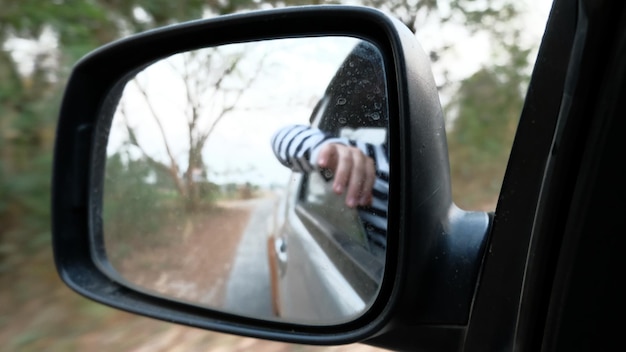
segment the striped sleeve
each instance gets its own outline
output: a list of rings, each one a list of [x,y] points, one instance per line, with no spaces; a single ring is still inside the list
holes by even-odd
[[[349,140],[345,138],[339,138],[328,135],[318,129],[303,125],[289,125],[277,131],[273,136],[271,142],[274,153],[281,164],[297,172],[310,172],[318,169],[314,161],[316,160],[320,150],[324,145],[331,143],[338,143],[348,145]]]
[[[356,146],[373,160],[375,164],[376,172],[377,177],[372,192],[373,200],[371,205],[364,207],[359,207],[359,214],[365,228],[370,244],[383,249],[386,248],[388,204],[389,183],[389,158],[384,145],[376,145],[360,142],[356,142]]]

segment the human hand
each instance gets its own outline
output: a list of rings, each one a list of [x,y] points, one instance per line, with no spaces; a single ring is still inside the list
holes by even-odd
[[[330,169],[334,174],[333,189],[336,194],[341,194],[346,190],[346,205],[353,208],[358,205],[363,206],[371,205],[372,201],[372,190],[376,177],[375,165],[373,159],[366,155],[359,148],[336,143],[325,144],[322,148],[321,147],[317,160],[318,167]]]

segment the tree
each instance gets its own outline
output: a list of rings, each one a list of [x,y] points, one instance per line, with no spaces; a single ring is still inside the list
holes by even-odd
[[[530,55],[533,47],[520,47],[521,29],[513,26],[505,31],[496,31],[494,35],[498,38],[498,44],[492,48],[493,61],[490,66],[485,65],[471,76],[459,83],[445,109],[449,127],[448,142],[453,183],[453,194],[463,207],[486,207],[492,209],[500,189],[522,108],[525,92],[529,79]]]
[[[206,9],[205,1],[195,0],[168,1],[148,0],[72,0],[50,1],[28,0],[0,0],[0,99],[0,224],[0,256],[10,248],[26,249],[39,246],[49,240],[50,214],[50,179],[53,143],[61,95],[70,69],[80,57],[96,47],[128,34],[153,27],[201,17]],[[176,6],[176,11],[171,11],[171,6]]]
[[[484,68],[468,79],[463,81],[453,101],[448,105],[448,109],[456,108],[456,118],[450,131],[448,141],[455,198],[464,206],[491,203],[499,192],[510,149],[515,133],[523,101],[523,97],[515,83],[503,79],[496,70]]]
[[[162,202],[161,189],[146,181],[152,176],[153,168],[147,161],[140,159],[135,160],[121,153],[116,153],[107,157],[107,164],[105,178],[104,206],[103,217],[104,231],[107,241],[124,243],[124,238],[143,238],[154,235],[159,231],[172,209]]]
[[[183,53],[167,60],[166,64],[175,74],[178,83],[169,82],[166,84],[181,88],[180,100],[170,97],[164,106],[156,91],[150,91],[149,69],[133,79],[131,89],[135,89],[143,103],[144,111],[156,125],[162,146],[160,156],[154,151],[149,151],[145,146],[148,139],[154,140],[155,135],[146,135],[142,138],[131,120],[138,124],[140,117],[128,111],[128,105],[132,95],[125,95],[120,103],[119,116],[124,122],[127,133],[127,144],[138,149],[142,157],[149,161],[156,169],[166,171],[175,186],[176,190],[185,203],[186,208],[192,212],[197,210],[203,198],[202,186],[207,183],[207,166],[203,159],[203,152],[207,141],[219,123],[233,111],[237,109],[241,97],[256,78],[261,69],[263,60],[258,61],[258,67],[249,75],[237,69],[246,52],[228,53],[218,48],[213,48]],[[186,123],[185,160],[179,158],[172,144],[174,137],[165,126],[168,118],[171,122],[171,113]],[[156,71],[164,66],[159,66]]]

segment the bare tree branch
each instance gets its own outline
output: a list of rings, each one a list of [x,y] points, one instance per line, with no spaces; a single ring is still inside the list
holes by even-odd
[[[255,82],[259,75],[265,62],[267,55],[264,55],[259,62],[255,70],[255,74],[244,84],[242,88],[238,89],[235,94],[236,94],[235,98],[232,104],[223,109],[216,119],[215,118],[208,128],[206,132],[202,135],[200,140],[202,141],[201,145],[204,145],[206,141],[214,131],[218,123],[230,112],[235,109],[236,106],[244,92]],[[237,60],[234,60],[227,71],[228,74],[232,73],[235,69],[241,58],[237,58]],[[224,75],[220,78],[219,85],[221,88],[221,83]]]
[[[164,128],[157,113],[154,108],[153,104],[151,103],[147,93],[138,81],[134,78],[133,82],[145,101],[151,115],[159,128],[165,149],[170,161],[170,167],[168,168],[168,172],[175,183],[177,188],[181,195],[186,195],[185,189],[180,181],[179,174],[179,166],[172,152],[166,136]],[[156,164],[158,162],[148,154],[138,142],[134,136],[134,132],[128,123],[125,112],[123,112],[129,135],[132,134],[135,141],[133,144],[138,147],[146,158]]]
[[[168,174],[173,181],[177,189],[180,194],[185,194],[184,188],[180,181],[178,174],[178,169],[176,165],[171,166],[169,167],[157,160],[148,153],[138,141],[136,134],[133,127],[131,127],[127,117],[125,102],[121,102],[118,112],[124,122],[129,138],[129,143],[136,147],[141,153],[144,158],[152,165],[156,168],[161,170]]]
[[[253,67],[242,68],[243,52],[237,53],[228,52],[224,53],[217,49],[209,49],[184,53],[178,56],[178,59],[165,61],[182,85],[177,97],[172,99],[172,104],[179,105],[183,101],[180,111],[185,117],[187,140],[187,163],[185,172],[181,173],[180,164],[174,156],[173,150],[167,138],[167,131],[157,107],[151,97],[145,82],[137,79],[133,81],[151,117],[157,124],[163,145],[169,159],[170,166],[168,167],[148,154],[138,140],[138,136],[128,122],[126,111],[121,111],[128,134],[129,142],[138,148],[146,160],[167,172],[173,180],[179,194],[184,197],[188,208],[192,210],[196,209],[202,195],[200,183],[194,176],[198,170],[203,173],[207,172],[202,155],[203,150],[208,139],[214,132],[219,123],[234,110],[240,108],[241,99],[261,73],[267,55],[261,57]]]
[[[144,88],[139,83],[136,79],[132,81],[138,89],[144,99],[152,117],[157,124],[161,134],[164,145],[172,166],[178,168],[178,165],[172,153],[166,136],[165,131],[159,117]]]

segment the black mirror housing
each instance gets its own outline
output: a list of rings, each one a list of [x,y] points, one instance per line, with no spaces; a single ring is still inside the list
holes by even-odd
[[[233,334],[297,343],[327,345],[362,341],[387,348],[398,348],[393,337],[408,334],[422,338],[424,347],[437,346],[455,350],[461,344],[467,324],[491,220],[487,213],[467,212],[457,208],[452,201],[446,136],[442,109],[428,58],[409,29],[399,21],[377,10],[363,7],[335,6],[306,6],[223,16],[212,19],[194,21],[152,30],[123,39],[97,49],[77,63],[69,80],[61,107],[56,140],[53,179],[53,244],[56,266],[63,281],[81,295],[115,308],[171,322]],[[387,74],[389,114],[390,181],[387,254],[382,284],[377,299],[364,314],[344,324],[319,326],[258,320],[192,305],[139,291],[112,276],[103,255],[103,245],[95,234],[101,231],[102,191],[105,149],[111,114],[119,97],[119,90],[134,73],[156,60],[184,51],[225,44],[272,39],[339,35],[366,39],[378,47],[383,57]]]

